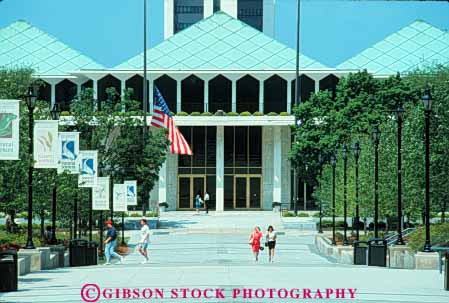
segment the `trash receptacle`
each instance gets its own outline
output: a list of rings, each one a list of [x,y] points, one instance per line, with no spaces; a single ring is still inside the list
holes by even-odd
[[[4,251],[0,251],[0,292],[4,292],[17,291],[18,289],[18,265],[17,252],[13,250],[6,250]]]
[[[353,242],[354,254],[354,265],[367,265],[367,256],[368,246],[368,242],[364,241],[355,241]]]
[[[74,239],[70,241],[70,266],[73,267],[79,266],[83,266],[87,265],[86,262],[87,245],[87,241],[83,239]]]
[[[386,267],[387,245],[387,241],[382,238],[373,238],[368,240],[368,266],[375,266]]]
[[[86,260],[86,265],[98,265],[97,252],[98,245],[96,242],[92,241],[91,241],[87,243]]]

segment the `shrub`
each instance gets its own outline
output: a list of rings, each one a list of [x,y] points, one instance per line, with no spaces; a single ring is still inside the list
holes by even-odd
[[[226,116],[239,116],[239,114],[235,112],[230,112],[226,113]]]
[[[271,112],[266,115],[270,116],[278,116],[278,113],[272,112]]]
[[[193,112],[189,115],[194,116],[199,116],[202,114],[199,112]]]
[[[307,213],[301,212],[297,214],[297,217],[309,217],[309,214]]]
[[[245,112],[241,112],[240,115],[241,116],[251,116],[251,113],[247,111],[243,111]]]
[[[180,116],[187,116],[189,115],[185,112],[181,111],[182,112],[179,112],[175,115]]]
[[[289,116],[292,115],[287,112],[282,112],[278,115],[281,116]]]
[[[60,115],[61,116],[69,116],[72,114],[68,111],[62,111]]]
[[[258,111],[256,112],[255,113],[254,111],[253,116],[263,116],[264,114]]]
[[[200,114],[202,115],[200,116],[212,116],[213,114],[209,112],[204,112]]]
[[[286,210],[285,209],[282,213],[282,216],[285,217],[295,217],[295,214],[292,212],[290,212]]]
[[[449,223],[442,223],[438,224],[432,224],[430,230],[431,236],[430,234],[431,245],[434,246],[434,245],[449,246]],[[422,250],[425,242],[425,226],[419,228],[408,237],[408,243],[410,247],[416,251]]]
[[[312,217],[317,218],[321,217],[320,216],[320,214],[321,213],[317,212],[313,214]]]

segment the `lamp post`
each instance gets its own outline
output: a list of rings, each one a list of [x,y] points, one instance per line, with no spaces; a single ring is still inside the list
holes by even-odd
[[[400,103],[395,111],[396,115],[397,127],[397,216],[397,220],[398,228],[397,226],[398,238],[396,242],[396,245],[405,245],[402,235],[402,136],[403,116],[405,111]]]
[[[348,152],[348,148],[346,144],[345,145],[344,143],[342,152],[342,156],[344,163],[344,189],[343,187],[344,195],[343,194],[344,202],[344,236],[343,245],[345,246],[349,245],[349,243],[347,237],[347,168]]]
[[[356,211],[355,215],[356,235],[356,240],[359,241],[360,224],[359,205],[359,159],[361,151],[360,145],[357,141],[354,145],[353,149],[355,161],[355,195]]]
[[[426,237],[423,252],[431,252],[430,231],[430,119],[432,100],[430,89],[426,89],[422,97],[422,101],[424,106],[425,122],[425,231]]]
[[[336,160],[335,155],[332,154],[330,157],[330,161],[332,168],[332,245],[336,245],[335,234],[335,190],[336,164]]]
[[[144,21],[144,34],[143,41],[144,39],[143,65],[144,69],[143,73],[144,78],[143,89],[143,130],[143,140],[142,151],[144,151],[146,146],[148,129],[147,124],[148,100],[148,92],[147,69],[147,0],[143,0],[144,2],[143,7],[144,5],[144,15],[143,13]],[[146,215],[146,211],[147,195],[146,188],[142,188],[143,193],[142,196],[142,216],[145,217]]]
[[[33,209],[32,205],[33,199],[33,157],[34,123],[34,119],[33,115],[36,104],[37,97],[35,93],[36,93],[37,87],[30,86],[27,91],[26,95],[23,97],[25,98],[28,110],[29,128],[29,154],[31,158],[29,163],[28,172],[28,215],[27,238],[26,249],[33,249],[35,248],[32,237],[32,227]]]
[[[380,131],[378,125],[374,125],[372,133],[374,146],[374,201],[374,237],[378,239],[378,148],[380,137]]]
[[[320,196],[320,200],[319,219],[319,229],[318,233],[323,233],[322,226],[322,219],[323,215],[322,210],[322,196],[321,198],[322,190],[321,192],[322,186],[321,187],[322,181],[322,167],[324,163],[324,159],[321,153],[318,155],[319,169],[319,175],[320,179],[319,184]]]
[[[77,194],[75,191],[74,200],[74,204],[73,213],[74,219],[73,217],[74,223],[73,239],[77,238],[77,233],[78,215],[78,203],[77,198],[78,200]]]
[[[52,230],[50,242],[51,244],[55,244],[57,243],[56,232],[56,226],[57,196],[57,176],[56,174],[54,181],[52,192]],[[58,104],[55,103],[53,107],[50,111],[51,116],[52,120],[59,120],[60,116],[60,112]]]

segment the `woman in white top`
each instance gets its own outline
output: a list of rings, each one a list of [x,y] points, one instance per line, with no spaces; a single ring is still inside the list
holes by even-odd
[[[274,262],[274,256],[276,241],[276,233],[274,230],[273,226],[269,225],[268,230],[266,236],[266,242],[269,249],[268,251],[269,253],[269,262]]]
[[[140,263],[144,264],[148,262],[148,255],[147,248],[148,248],[150,232],[146,219],[142,218],[140,222],[141,226],[142,226],[140,231],[141,233],[141,239],[138,245],[138,249],[140,253],[144,256],[145,260]]]

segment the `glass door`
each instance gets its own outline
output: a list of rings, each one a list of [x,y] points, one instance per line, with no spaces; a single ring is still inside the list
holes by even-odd
[[[190,186],[191,182],[190,181],[191,177],[179,177],[178,188],[179,197],[178,198],[178,208],[182,209],[186,209],[191,207],[191,201]]]
[[[178,179],[178,209],[191,209],[195,208],[195,198],[198,192],[203,200],[204,194],[206,186],[206,176],[202,175],[180,175]]]
[[[205,177],[203,176],[199,177],[192,177],[193,181],[192,196],[192,208],[195,208],[195,204],[194,204],[196,196],[199,194],[203,200],[204,196],[205,188]]]
[[[245,177],[235,177],[235,187],[234,185],[235,191],[235,208],[247,208],[247,178]]]
[[[249,180],[250,189],[249,206],[251,208],[261,208],[261,178],[259,177],[250,177]]]

